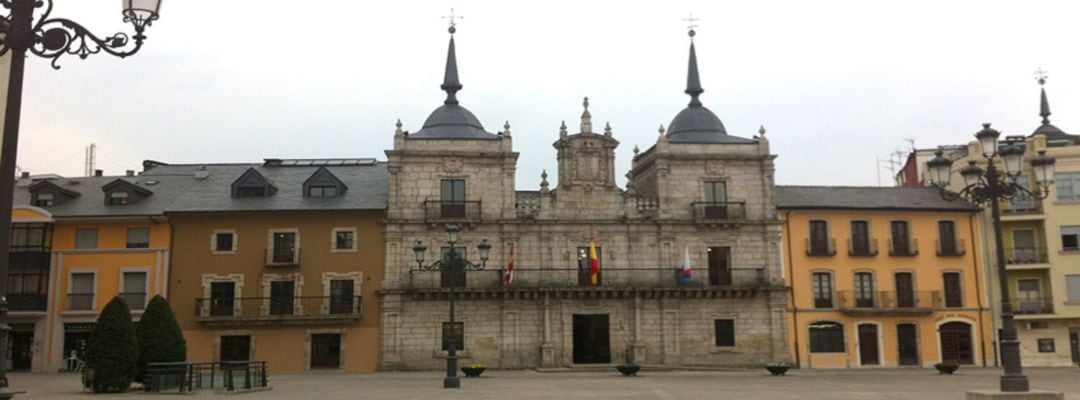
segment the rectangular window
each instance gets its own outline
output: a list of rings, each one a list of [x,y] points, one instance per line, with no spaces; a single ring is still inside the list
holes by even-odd
[[[945,299],[945,306],[950,308],[959,307],[963,307],[963,301],[961,279],[960,273],[954,272],[947,272],[943,274],[943,283]]]
[[[1038,348],[1039,353],[1055,353],[1055,342],[1053,338],[1037,338]]]
[[[127,237],[126,248],[148,248],[151,240],[149,239],[150,233],[149,228],[127,228]]]
[[[10,240],[11,252],[47,252],[51,249],[52,224],[28,223],[13,223],[11,229],[11,235]],[[17,265],[12,265],[12,268],[17,268]],[[12,263],[17,263],[13,259]]]
[[[129,201],[129,196],[128,192],[122,191],[110,192],[108,202],[109,205],[127,205]]]
[[[246,361],[250,360],[251,336],[245,335],[237,336],[221,336],[220,341],[221,345],[220,350],[220,361]]]
[[[440,195],[441,205],[440,214],[442,218],[466,218],[465,189],[465,180],[455,180],[447,179],[441,181],[441,197]]]
[[[726,194],[726,182],[705,182],[704,186],[705,192],[705,198],[706,202],[704,210],[705,218],[712,219],[728,219],[728,208]]]
[[[1065,251],[1080,251],[1080,225],[1075,225],[1071,226],[1061,226],[1060,229],[1061,233],[1062,249]]]
[[[1080,172],[1059,172],[1054,174],[1054,179],[1056,186],[1057,199],[1060,201],[1080,201]]]
[[[442,344],[441,349],[444,351],[449,351],[452,342],[454,347],[458,351],[464,351],[464,322],[455,322],[452,329],[449,322],[442,322]]]
[[[54,194],[50,193],[41,193],[36,195],[34,203],[35,206],[46,207],[54,205]]]
[[[1080,302],[1080,275],[1066,275],[1067,295],[1068,301],[1073,302]]]
[[[290,315],[294,313],[295,281],[272,281],[270,284],[270,315]]]
[[[355,250],[355,239],[354,241],[355,232],[351,230],[340,230],[335,232],[335,250]]]
[[[355,314],[359,313],[359,299],[354,296],[354,281],[350,279],[343,279],[339,280],[335,279],[330,281],[330,314]]]
[[[830,255],[831,253],[830,249],[827,222],[823,220],[814,220],[810,222],[810,250],[811,255]]]
[[[68,295],[68,310],[82,311],[93,310],[95,289],[94,285],[95,277],[95,273],[71,273],[70,291]]]
[[[871,308],[875,306],[875,287],[872,273],[868,272],[859,272],[854,274],[855,300],[855,306],[861,308]]]
[[[76,238],[75,249],[94,249],[98,248],[98,229],[76,229]]]
[[[814,308],[833,308],[833,294],[832,289],[831,274],[826,272],[816,272],[812,274],[812,290],[814,298]]]
[[[331,197],[338,196],[338,190],[337,186],[311,186],[308,193],[309,197]]]
[[[141,310],[145,307],[147,294],[147,272],[124,272],[122,278],[123,279],[121,297],[127,304],[130,310]]]
[[[441,258],[443,265],[440,273],[441,287],[445,288],[454,287],[466,287],[466,270],[463,263],[452,261],[450,247],[441,247]],[[459,258],[463,260],[467,259],[467,248],[454,247],[454,257]]]
[[[735,341],[734,320],[730,319],[720,319],[714,320],[715,338],[715,346],[720,347],[731,347],[735,346]]]
[[[710,247],[707,249],[708,257],[708,273],[709,285],[714,286],[722,286],[731,285],[733,280],[732,273],[730,266],[731,251],[730,247]]]
[[[891,223],[892,241],[891,243],[894,255],[912,255],[910,243],[909,228],[907,221],[892,221]]]
[[[272,259],[273,263],[292,263],[296,262],[296,232],[273,232],[273,250]]]
[[[852,255],[870,255],[871,251],[868,225],[868,221],[851,221],[851,251]]]
[[[593,286],[590,274],[591,266],[590,251],[590,247],[578,247],[578,256],[577,260],[578,276],[578,286],[584,287]],[[599,269],[596,278],[596,286],[602,285],[604,272],[602,247],[596,245],[596,256]]]
[[[958,249],[955,231],[955,221],[938,221],[939,235],[939,252],[943,255],[954,255],[958,254]]]
[[[228,233],[218,232],[220,233],[215,233],[215,237],[214,241],[215,245],[215,251],[220,252],[230,252],[235,251],[235,242],[233,233]]]
[[[243,198],[250,197],[264,197],[266,194],[266,188],[261,186],[259,187],[239,187],[236,189],[237,197]]]
[[[234,312],[235,290],[235,282],[229,281],[227,282],[211,282],[210,293],[210,316],[232,316]]]
[[[812,353],[844,353],[844,339],[843,326],[838,323],[817,323],[809,325],[809,339],[810,347],[809,351]]]

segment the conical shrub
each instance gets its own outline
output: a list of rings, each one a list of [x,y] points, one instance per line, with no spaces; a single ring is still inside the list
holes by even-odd
[[[126,302],[115,296],[102,311],[87,343],[86,362],[87,367],[93,369],[93,392],[98,393],[113,393],[122,392],[128,389],[134,377],[138,359],[138,345],[134,325]]]
[[[139,357],[135,380],[142,382],[145,377],[146,366],[150,363],[167,362],[182,362],[186,360],[186,343],[176,319],[167,301],[159,295],[153,297],[148,304],[142,317],[136,328],[139,348]]]

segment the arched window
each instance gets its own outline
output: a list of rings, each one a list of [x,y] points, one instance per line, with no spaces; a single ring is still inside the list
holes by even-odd
[[[845,351],[844,346],[844,338],[843,325],[835,322],[817,322],[809,325],[809,331],[810,353],[842,353]]]

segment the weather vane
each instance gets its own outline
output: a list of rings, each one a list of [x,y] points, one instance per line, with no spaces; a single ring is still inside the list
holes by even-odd
[[[1040,85],[1044,85],[1046,80],[1048,77],[1047,71],[1043,70],[1040,66],[1034,73],[1036,75],[1036,79],[1037,81]]]
[[[456,31],[456,20],[460,20],[464,18],[463,16],[456,16],[452,7],[449,15],[441,17],[442,19],[450,21],[450,25],[448,31],[453,35]]]
[[[683,19],[683,20],[687,22],[688,24],[687,28],[689,36],[692,38],[694,37],[696,33],[694,29],[699,26],[695,24],[700,19],[694,18],[691,12],[688,17]]]

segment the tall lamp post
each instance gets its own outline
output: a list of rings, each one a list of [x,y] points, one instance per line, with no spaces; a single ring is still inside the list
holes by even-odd
[[[987,161],[985,170],[972,161],[959,171],[964,180],[964,186],[958,193],[945,190],[951,179],[952,161],[944,156],[940,149],[928,164],[932,184],[942,189],[942,197],[950,201],[963,198],[977,204],[990,206],[993,223],[998,278],[1000,285],[1002,330],[999,345],[1004,372],[1000,379],[1001,392],[1029,392],[1029,381],[1022,371],[1021,359],[1008,286],[1002,235],[1001,216],[999,202],[1017,195],[1025,195],[1041,200],[1048,196],[1054,172],[1054,159],[1041,150],[1031,162],[1038,186],[1032,191],[1015,182],[1023,172],[1023,157],[1026,149],[1021,138],[1008,138],[999,146],[1000,132],[993,130],[987,122],[976,135],[984,157]],[[999,157],[1004,165],[1004,174],[994,163]]]
[[[474,264],[463,258],[457,251],[456,244],[458,240],[460,229],[459,225],[448,225],[446,229],[448,236],[447,243],[449,247],[446,255],[441,259],[430,264],[424,265],[424,257],[427,249],[418,239],[412,249],[419,269],[426,270],[436,270],[445,273],[450,272],[448,299],[449,307],[449,327],[451,334],[447,335],[444,328],[445,344],[447,348],[447,373],[443,384],[443,388],[460,388],[460,382],[457,372],[456,338],[458,333],[455,318],[455,287],[459,285],[464,286],[465,282],[459,282],[457,277],[468,269],[481,270],[485,268],[492,247],[485,238],[477,246],[481,263]]]
[[[62,18],[49,18],[54,4],[52,0],[0,0],[0,5],[9,12],[0,19],[0,56],[10,54],[11,59],[5,116],[0,157],[0,388],[7,388],[8,384],[4,371],[8,352],[7,340],[10,327],[6,324],[7,306],[6,296],[9,267],[11,214],[18,140],[25,61],[27,52],[50,60],[54,69],[59,69],[58,59],[68,53],[84,59],[90,55],[103,52],[120,57],[132,55],[140,50],[146,37],[144,31],[159,15],[160,0],[123,0],[123,21],[133,24],[135,32],[134,36],[118,33],[103,38],[95,35],[76,22]],[[11,398],[6,390],[0,390],[0,399]]]

